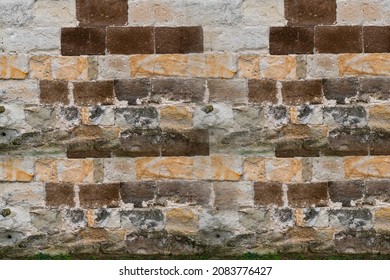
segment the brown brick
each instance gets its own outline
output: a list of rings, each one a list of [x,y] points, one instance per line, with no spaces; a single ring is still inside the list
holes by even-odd
[[[330,25],[336,23],[336,0],[285,0],[285,15],[289,25],[299,26],[300,25]]]
[[[363,29],[364,53],[389,53],[390,51],[390,27],[388,26],[364,26]]]
[[[64,81],[57,81],[41,80],[40,83],[40,99],[42,104],[55,104],[57,103],[67,105],[69,104],[68,93],[68,82]]]
[[[155,35],[156,53],[160,54],[185,53],[203,53],[203,30],[201,26],[197,26],[195,27],[156,27],[155,31]]]
[[[79,195],[80,202],[80,206],[84,208],[104,208],[102,207],[114,208],[119,206],[119,192],[120,188],[119,184],[90,184],[86,185],[79,185],[80,190]]]
[[[306,184],[293,184],[288,186],[288,190],[287,197],[288,195],[289,206],[294,207],[306,208],[307,207],[322,207],[328,205],[328,183],[308,183]]]
[[[359,97],[365,101],[368,102],[370,101],[370,97],[372,97],[379,100],[386,100],[390,99],[390,78],[382,77],[376,77],[372,78],[363,78],[359,79],[360,88],[359,93]]]
[[[97,26],[120,25],[125,25],[128,20],[128,0],[76,0],[76,16],[81,26]]]
[[[294,141],[282,142],[277,144],[275,150],[275,156],[278,157],[284,158],[297,157],[319,157],[320,155],[320,148],[322,147],[318,147],[314,142],[319,142],[318,140],[316,141],[296,140]]]
[[[278,103],[277,102],[277,88],[276,81],[272,80],[265,80],[251,79],[248,81],[249,95],[249,102],[252,103],[257,104],[261,104],[265,102],[270,102],[274,104]]]
[[[127,130],[121,133],[120,139],[121,147],[120,151],[115,152],[116,156],[138,157],[145,156],[143,157],[160,156],[161,142],[161,133],[162,133],[160,129],[134,129],[130,130]]]
[[[155,182],[131,182],[127,183],[121,183],[120,188],[121,199],[125,203],[133,203],[135,208],[143,208],[143,202],[147,202],[153,200],[155,196],[157,188]]]
[[[288,81],[282,82],[282,93],[283,103],[287,105],[301,105],[307,103],[314,104],[318,104],[322,103],[322,84],[321,80],[308,80],[306,81]]]
[[[176,132],[172,131],[168,132],[164,132],[162,135],[162,145],[161,152],[162,156],[204,156],[209,155],[209,135],[208,130],[197,129],[199,130],[195,130]]]
[[[115,94],[118,100],[122,101],[127,100],[129,105],[137,105],[137,99],[142,99],[148,97],[151,89],[150,79],[131,79],[129,80],[115,80],[114,85]]]
[[[76,105],[85,106],[95,105],[99,104],[106,105],[112,105],[114,101],[113,82],[111,81],[98,81],[94,82],[74,82],[74,88],[73,92],[74,100]]]
[[[362,155],[368,155],[370,140],[370,133],[369,129],[365,128],[356,128],[342,127],[344,128],[335,129],[329,132],[329,136],[328,138],[329,144],[329,148],[323,151],[323,154],[330,156],[339,156]]]
[[[106,45],[105,41],[106,39],[106,33],[105,29],[101,28],[93,28],[73,27],[71,28],[62,28],[61,33],[61,54],[65,56],[93,55],[105,55]]]
[[[152,99],[160,103],[162,98],[171,101],[196,102],[200,103],[203,102],[204,97],[206,89],[205,86],[205,80],[201,79],[176,79],[170,78],[166,79],[152,79]]]
[[[107,51],[112,54],[154,54],[154,31],[153,27],[107,27]]]
[[[275,55],[300,54],[312,54],[314,51],[314,27],[270,27],[270,54]]]
[[[243,104],[247,103],[248,99],[248,91],[247,80],[218,79],[213,79],[207,81],[207,85],[209,90],[209,102],[218,102],[238,104]]]
[[[158,182],[157,185],[158,186],[157,203],[165,206],[169,203],[174,203],[187,204],[197,206],[197,205],[205,207],[210,206],[211,200],[211,183],[209,182],[198,181],[194,182],[190,181],[169,181],[167,182]]]
[[[363,198],[364,186],[364,182],[362,181],[351,181],[343,182],[339,181],[341,182],[329,182],[329,195],[332,202],[341,202],[342,206],[346,207],[355,206],[350,203],[353,201]]]
[[[350,98],[356,96],[358,92],[358,80],[355,78],[346,78],[344,79],[327,79],[323,80],[323,88],[324,96],[325,96],[327,100],[336,100],[337,104],[346,104],[345,100],[346,98]]]
[[[75,195],[74,188],[73,184],[65,183],[46,183],[45,187],[46,197],[46,206],[53,207],[58,207],[62,206],[75,207],[75,203],[74,199]]]
[[[111,142],[99,141],[87,141],[89,142],[84,142],[74,143],[70,144],[67,149],[67,157],[70,158],[110,158],[111,156],[112,147],[110,145]]]
[[[358,26],[317,26],[315,29],[315,47],[318,53],[323,53],[358,53],[362,52],[362,28]]]
[[[262,207],[266,207],[272,205],[281,206],[279,207],[283,206],[283,194],[282,183],[272,182],[255,182],[254,185],[254,197],[255,205]]]
[[[238,209],[241,207],[253,207],[254,202],[253,201],[253,188],[249,182],[214,182],[213,184],[215,197],[214,204],[215,208],[219,210]]]
[[[367,181],[365,182],[366,186],[366,192],[365,199],[368,203],[373,204],[375,203],[375,200],[380,201],[378,202],[389,203],[390,201],[390,180],[381,180],[379,181]]]
[[[377,129],[379,130],[373,130],[371,131],[370,148],[370,155],[390,155],[390,131],[386,130],[381,130]]]

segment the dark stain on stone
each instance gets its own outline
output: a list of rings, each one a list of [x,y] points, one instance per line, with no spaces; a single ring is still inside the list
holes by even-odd
[[[95,221],[98,222],[100,222],[104,220],[108,217],[109,217],[110,214],[109,213],[106,209],[102,209],[100,210],[96,213],[96,217]]]

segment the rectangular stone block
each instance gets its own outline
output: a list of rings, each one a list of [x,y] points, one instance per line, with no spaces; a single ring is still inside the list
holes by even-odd
[[[62,28],[61,33],[61,54],[65,56],[95,55],[104,55],[106,48],[106,30],[102,28],[78,27],[70,27],[68,28]]]
[[[21,80],[26,79],[29,71],[28,68],[28,57],[24,55],[0,55],[0,80],[6,79]]]
[[[344,158],[344,166],[345,178],[348,179],[383,178],[390,178],[390,158],[387,156],[375,156],[371,157],[348,157]]]
[[[107,52],[111,54],[124,54],[128,55],[133,54],[152,54],[155,52],[154,41],[154,28],[150,27],[107,27]]]
[[[64,80],[70,80],[75,81],[77,80],[84,81],[89,79],[88,72],[89,74],[90,64],[87,57],[63,56],[57,57],[51,57],[51,63],[48,61],[44,61],[37,65],[37,72],[42,73],[44,77],[49,76],[48,80],[49,79]],[[37,75],[39,76],[35,78],[40,78],[41,75]],[[49,73],[49,75],[46,74]]]
[[[276,81],[272,80],[262,79],[251,79],[249,80],[248,81],[248,91],[249,89],[248,95],[249,103],[251,103],[261,105],[266,102],[273,103],[271,104],[276,104],[278,100],[277,99],[277,93],[278,93]]]
[[[233,103],[234,104],[244,104],[248,102],[248,85],[246,80],[237,79],[233,80],[229,80],[213,79],[207,81],[207,85],[209,92],[209,102]]]
[[[390,41],[390,27],[388,26],[364,26],[363,29],[364,53],[389,53],[390,51],[390,46],[388,42]]]
[[[338,60],[337,55],[331,54],[316,54],[314,55],[308,55],[306,58],[307,66],[306,64],[307,69],[307,73],[306,78],[309,79],[333,78],[339,78]]]
[[[67,105],[69,104],[69,100],[68,95],[69,95],[68,88],[68,82],[64,81],[57,81],[41,80],[40,83],[40,99],[42,104],[62,104]]]
[[[314,104],[318,104],[322,103],[322,84],[321,80],[307,80],[305,81],[288,81],[282,82],[282,93],[283,103],[287,105],[299,105],[307,103]]]
[[[121,101],[128,101],[128,105],[136,105],[141,103],[142,99],[146,99],[149,95],[151,90],[151,83],[150,79],[130,79],[126,80],[116,80],[114,83],[114,87],[116,98]]]
[[[239,181],[241,178],[243,172],[242,161],[240,157],[228,156],[213,155],[210,157],[211,161],[211,177],[213,180],[224,181]]]
[[[360,78],[359,81],[359,99],[366,102],[370,102],[371,99],[383,100],[387,100],[390,99],[390,78],[386,77],[372,77],[368,78]]]
[[[183,53],[181,54],[190,53],[203,53],[203,30],[201,26],[188,27],[155,27],[155,49],[156,53],[160,54]]]
[[[58,182],[77,183],[95,183],[95,175],[94,171],[95,171],[94,161],[90,159],[63,159],[57,161],[56,165],[53,166],[57,170],[49,170],[53,173],[52,177],[57,171],[58,177]],[[49,166],[50,169],[53,167],[51,166]]]
[[[172,106],[168,106],[161,108],[159,113],[160,117],[160,126],[164,131],[164,129],[171,130],[169,129],[178,130],[188,130],[192,128],[193,122],[193,112],[191,107],[185,106],[178,106],[174,105]]]
[[[266,170],[265,165],[265,159],[263,158],[249,157],[244,160],[243,169],[243,178],[244,180],[255,181],[264,181],[265,179]]]
[[[161,156],[204,156],[209,155],[209,134],[208,130],[198,129],[196,130],[182,131],[178,132],[172,131],[162,133],[161,142]]]
[[[168,232],[172,232],[184,234],[193,234],[197,232],[198,228],[199,217],[197,212],[191,209],[175,208],[177,209],[170,209],[165,213],[166,219],[166,228]]]
[[[134,26],[149,26],[154,25],[158,26],[169,25],[173,24],[174,17],[173,10],[173,5],[172,1],[168,0],[161,1],[161,0],[140,0],[136,1],[129,1],[129,25]]]
[[[228,210],[239,209],[245,207],[253,207],[254,202],[253,200],[254,194],[253,185],[249,182],[241,182],[237,183],[233,182],[214,182],[213,187],[215,196],[214,203],[214,207],[218,210]]]
[[[148,158],[137,158],[135,161],[136,175],[138,180],[154,180],[185,179],[189,180],[194,179],[194,159],[190,157],[174,157],[154,158],[150,157]]]
[[[285,24],[284,0],[276,0],[272,1],[264,0],[245,0],[241,5],[241,10],[242,20],[245,25],[252,26],[281,26]]]
[[[301,159],[297,159],[287,158],[285,159],[281,158],[276,159],[266,159],[266,177],[268,181],[283,182],[302,182],[302,163]]]
[[[104,159],[104,182],[128,182],[135,181],[135,173],[134,160],[130,158],[114,158],[110,159]]]
[[[265,56],[261,58],[260,64],[261,74],[262,78],[268,79],[279,80],[293,80],[297,79],[297,56]]]
[[[50,26],[69,27],[77,25],[76,12],[76,6],[74,1],[66,0],[59,1],[53,0],[40,0],[35,2],[33,9],[34,24],[37,26]]]
[[[197,206],[210,207],[212,202],[212,183],[204,181],[168,181],[164,182],[157,182],[158,191],[156,199],[157,204],[164,206],[168,206],[180,204],[193,206]]]
[[[288,196],[288,203],[290,207],[297,207],[301,208],[314,207],[323,207],[328,205],[328,183],[304,183],[302,184],[294,184],[288,185],[287,198]]]
[[[330,210],[329,215],[329,222],[330,227],[341,229],[342,228],[355,229],[359,230],[372,228],[373,216],[370,209],[366,209],[362,208],[363,209],[348,209],[334,210]]]
[[[282,207],[284,203],[283,200],[283,190],[282,183],[272,182],[255,182],[254,185],[254,202],[256,206],[263,207],[275,206]]]
[[[329,141],[329,146],[323,150],[323,154],[328,155],[338,156],[359,155],[368,155],[370,142],[371,138],[370,131],[365,128],[355,128],[351,129],[344,127],[339,129],[335,129],[329,132],[328,143]]]
[[[365,202],[371,205],[376,205],[384,203],[389,203],[390,201],[390,180],[377,180],[373,181],[366,181],[365,184],[366,188],[365,193]]]
[[[46,201],[46,206],[51,207],[75,207],[75,196],[74,185],[69,183],[46,183],[45,185]]]
[[[2,202],[10,206],[16,206],[39,207],[45,207],[45,187],[43,183],[32,182],[28,184],[24,183],[10,183],[0,183],[0,197],[2,197]]]
[[[119,199],[120,201],[119,194],[120,188],[119,184],[89,184],[87,185],[80,185],[79,188],[80,189],[79,194],[80,206],[84,208],[101,208],[105,207],[110,208],[115,208],[119,206]]]
[[[135,208],[139,208],[146,207],[149,203],[153,204],[157,191],[156,182],[130,182],[128,183],[120,183],[120,192],[121,198],[124,203],[132,203]]]
[[[119,79],[126,79],[130,78],[130,68],[128,56],[122,55],[109,55],[105,56],[98,56],[98,80]]]
[[[2,11],[2,15],[0,18],[0,26],[23,26],[30,22],[32,17],[33,7],[35,0],[2,0],[0,4],[0,10]]]
[[[120,150],[114,152],[114,155],[119,156],[133,157],[148,156],[148,157],[161,155],[161,130],[157,129],[135,129],[131,130],[127,130],[121,133],[120,140]]]
[[[256,54],[243,54],[238,57],[238,63],[237,61],[238,67],[238,77],[242,78],[259,79],[260,79],[260,56]]]
[[[313,54],[314,50],[314,27],[270,27],[269,49],[271,55],[277,55],[300,54]]]
[[[34,159],[26,157],[24,158],[14,158],[2,157],[0,160],[0,181],[17,182],[31,182],[34,176],[35,171],[34,166]]]
[[[73,84],[74,88],[73,93],[75,104],[82,106],[99,105],[97,104],[106,105],[112,105],[114,101],[113,81],[97,81],[95,82],[77,82]]]
[[[36,80],[22,80],[20,81],[8,80],[6,81],[0,81],[0,90],[2,93],[2,102],[7,103],[16,103],[35,104],[39,104],[39,82]]]
[[[317,26],[315,29],[315,46],[316,50],[320,53],[333,53],[337,54],[342,53],[359,53],[363,52],[362,43],[362,28],[358,26]]]
[[[324,95],[327,100],[336,100],[336,104],[346,104],[346,99],[357,96],[358,90],[358,80],[355,78],[345,78],[341,79],[327,79],[323,80],[323,91]]]
[[[189,103],[187,102],[202,103],[205,97],[206,87],[205,80],[201,79],[178,79],[171,78],[167,79],[151,79],[151,97],[155,102],[162,103],[168,101],[175,102],[179,101]]]
[[[390,70],[390,54],[343,54],[338,57],[339,70],[341,76],[360,76],[364,75],[373,76],[389,76]]]
[[[337,8],[336,0],[313,0],[315,1],[307,0],[285,0],[285,15],[289,25],[295,26],[306,25],[310,26],[317,25],[333,25],[336,21],[336,6]]]
[[[363,127],[367,125],[367,114],[366,109],[362,106],[352,106],[344,107],[339,106],[335,107],[325,107],[323,111],[324,115],[324,123],[335,126],[343,126],[346,128],[350,128]]]
[[[112,0],[108,1],[94,0],[76,0],[76,11],[77,19],[80,23],[80,26],[102,26],[121,25],[125,25],[128,20],[128,0]]]
[[[376,210],[374,213],[375,220],[374,225],[375,230],[376,230],[379,232],[388,233],[390,230],[389,222],[390,218],[390,208],[383,208]]]
[[[318,158],[312,158],[312,171],[313,181],[321,181],[325,182],[333,180],[344,180],[343,160],[342,158],[334,157],[320,157]]]
[[[332,202],[337,203],[341,203],[343,207],[347,207],[356,206],[357,201],[362,199],[364,193],[365,187],[363,181],[349,181],[345,182],[339,181],[333,181],[329,183],[329,195]]]

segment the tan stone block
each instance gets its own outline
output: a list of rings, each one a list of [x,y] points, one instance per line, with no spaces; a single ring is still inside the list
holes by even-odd
[[[237,209],[245,207],[254,207],[254,189],[251,182],[214,182],[213,185],[215,198],[214,201],[214,207],[219,210]]]
[[[386,129],[390,129],[390,106],[386,105],[375,105],[377,106],[370,107],[369,110],[369,126],[372,127]]]
[[[151,25],[169,23],[173,22],[174,16],[172,7],[169,2],[161,1],[149,1],[143,2],[129,2],[129,22],[133,25]]]
[[[211,167],[211,161],[210,157],[193,157],[194,163],[194,178],[198,180],[211,180],[211,170],[210,165]]]
[[[89,65],[87,57],[67,57],[53,57],[52,62],[53,79],[68,80],[88,80],[88,69]]]
[[[153,180],[176,179],[193,179],[193,166],[194,162],[193,158],[189,157],[167,157],[165,158],[137,158],[135,161],[135,166],[137,179],[142,180]]]
[[[166,230],[173,232],[179,232],[188,234],[190,233],[194,233],[198,231],[198,226],[199,216],[194,210],[190,209],[177,208],[175,209],[171,209],[166,212]]]
[[[297,61],[296,56],[266,56],[261,58],[260,66],[261,70],[261,77],[266,79],[287,80],[295,80],[297,77],[296,71],[297,67]]]
[[[194,54],[190,55],[176,54],[164,54],[162,55],[138,55],[130,56],[130,66],[131,76],[136,77],[166,76],[189,77],[230,78],[235,77],[236,70],[233,56],[228,54]]]
[[[130,158],[113,158],[111,159],[105,159],[104,162],[104,182],[128,182],[135,181],[135,174],[134,159]]]
[[[57,159],[51,158],[49,159],[38,159],[36,163],[36,179],[37,181],[50,182],[58,182]]]
[[[193,113],[191,109],[192,108],[180,106],[167,106],[169,107],[164,107],[160,109],[160,123],[162,128],[173,129],[188,129],[192,128],[192,119]]]
[[[128,56],[120,55],[116,56],[98,56],[98,78],[103,80],[112,79],[128,79],[130,76],[130,69]]]
[[[301,159],[289,158],[279,158],[275,159],[266,159],[266,176],[267,180],[279,182],[302,182],[302,163]]]
[[[93,160],[87,159],[67,159],[65,160],[58,160],[58,178],[60,182],[79,183],[94,183],[94,164]]]
[[[36,79],[47,80],[51,80],[52,78],[52,72],[51,57],[49,56],[32,56],[30,60],[30,78]]]
[[[362,4],[362,0],[348,0],[342,1],[338,0],[337,7],[337,23],[343,25],[359,25],[363,23]]]
[[[29,182],[33,180],[34,174],[34,160],[30,158],[0,158],[0,181],[7,181],[11,182],[15,181],[24,182]]]
[[[328,54],[318,54],[312,55],[307,56],[307,77],[311,79],[326,78],[337,78],[339,73],[337,56]]]
[[[344,171],[346,179],[354,179],[377,178],[390,178],[390,156],[377,156],[375,157],[348,157],[344,158]]]
[[[374,216],[375,216],[374,229],[380,232],[390,232],[390,208],[383,208],[375,211]]]
[[[380,0],[379,3],[378,3],[367,1],[369,2],[363,3],[362,7],[363,23],[364,24],[366,25],[371,24],[379,24],[381,23],[383,19],[383,15]]]
[[[230,156],[224,156],[214,155],[210,157],[211,159],[211,179],[215,180],[228,181],[236,181],[240,180],[243,172],[242,167],[242,162],[240,157]]]
[[[0,55],[0,79],[26,79],[28,74],[28,60],[26,56],[9,55]]]
[[[313,181],[330,181],[343,180],[344,177],[343,162],[342,158],[330,157],[320,157],[318,158],[314,158],[312,159],[313,175]]]
[[[338,57],[339,71],[341,76],[359,76],[363,75],[382,76],[390,76],[390,54],[343,54]]]
[[[260,77],[260,59],[259,55],[253,54],[250,54],[246,55],[240,55],[238,59],[238,76],[241,78],[259,79]]]
[[[243,179],[245,180],[254,181],[265,181],[265,176],[266,172],[265,165],[265,159],[263,158],[258,158],[253,157],[249,158],[244,159],[243,175]]]

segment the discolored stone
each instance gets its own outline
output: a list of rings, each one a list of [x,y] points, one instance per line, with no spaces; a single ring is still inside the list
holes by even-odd
[[[355,78],[348,78],[344,79],[326,79],[322,81],[323,85],[323,89],[324,95],[327,100],[336,100],[337,104],[346,104],[345,99],[353,97],[357,95],[358,91],[358,80]]]
[[[108,140],[95,141],[87,140],[87,142],[78,142],[69,144],[68,148],[67,149],[67,157],[70,158],[107,158],[111,157],[111,152],[113,148]]]
[[[288,191],[287,193],[289,205],[292,207],[298,207],[302,208],[309,207],[322,207],[328,205],[328,183],[307,183],[305,184],[294,184],[288,185]]]
[[[108,1],[104,0],[76,0],[76,15],[77,19],[80,23],[80,26],[97,26],[120,25],[125,25],[128,20],[128,0],[112,0]]]
[[[372,222],[373,216],[370,209],[363,208],[361,209],[348,209],[334,210],[330,210],[329,215],[330,226],[333,227],[353,229],[367,229],[372,227]]]
[[[322,85],[321,80],[307,80],[305,81],[288,81],[282,82],[282,94],[283,102],[288,105],[299,105],[307,103],[312,104],[318,104],[322,103]]]
[[[157,191],[156,182],[131,182],[127,183],[121,183],[120,188],[120,192],[121,198],[124,203],[133,203],[135,208],[140,208],[144,207],[143,203],[147,204],[150,201],[154,199]]]
[[[380,245],[380,241],[376,234],[375,230],[353,231],[344,231],[340,232],[335,235],[335,245],[337,253],[346,253],[351,254],[349,253],[362,254],[373,254],[378,252]]]
[[[93,55],[104,55],[106,48],[106,33],[105,29],[100,28],[74,27],[70,27],[66,28],[61,28],[61,54],[65,56]]]
[[[381,202],[385,203],[389,203],[390,201],[390,181],[388,180],[382,180],[378,181],[367,181],[365,182],[366,188],[365,201],[370,204],[374,205],[377,203],[375,202],[381,203]]]
[[[314,27],[270,27],[270,39],[269,47],[271,55],[276,55],[299,54],[314,54]]]
[[[107,27],[107,49],[108,53],[113,54],[124,54],[128,55],[135,54],[154,54],[154,31],[153,27]]]
[[[329,132],[329,136],[328,138],[329,144],[328,148],[321,151],[326,155],[342,156],[355,155],[368,155],[370,142],[370,130],[367,128],[355,128],[344,127],[339,129],[335,129]]]
[[[158,191],[157,198],[157,203],[161,205],[167,206],[172,203],[175,204],[179,203],[182,204],[195,205],[193,206],[199,205],[205,207],[209,207],[211,202],[211,183],[204,181],[169,181],[165,182],[157,182]]]
[[[177,132],[171,131],[167,132],[163,132],[161,140],[161,156],[205,156],[209,155],[209,135],[208,130],[199,129],[195,130]]]
[[[213,79],[207,81],[207,84],[209,92],[209,102],[217,102],[239,104],[243,104],[247,103],[248,99],[248,86],[246,80],[229,80]]]
[[[128,105],[137,105],[143,99],[147,98],[150,92],[151,88],[151,84],[149,79],[130,79],[126,80],[115,80],[114,85],[114,89],[117,100],[124,101],[122,100],[128,101]]]
[[[368,102],[370,102],[370,98],[374,98],[380,100],[389,100],[390,98],[390,78],[382,77],[379,77],[375,78],[360,78],[359,81],[359,96],[361,100]]]
[[[150,129],[146,130],[138,129],[134,129],[132,130],[127,130],[121,133],[120,140],[120,150],[114,153],[118,156],[127,156],[131,157],[148,156],[160,156],[161,142],[161,130],[157,129]]]
[[[337,182],[333,181],[329,183],[329,195],[332,202],[341,202],[343,207],[347,207],[354,206],[354,201],[362,199],[364,191],[365,186],[363,181],[349,181],[345,182],[339,181]]]
[[[68,91],[68,82],[64,81],[57,81],[41,80],[40,83],[40,97],[41,103],[46,104],[54,104],[58,103],[66,105],[69,104]]]
[[[204,97],[206,89],[205,84],[205,80],[201,79],[176,79],[170,78],[168,79],[152,79],[152,93],[151,91],[152,98],[155,102],[162,103],[166,100],[167,101],[171,101],[194,102],[199,103],[203,102]]]
[[[362,45],[362,28],[359,26],[316,26],[315,29],[315,47],[318,53],[324,53],[359,53],[363,52]]]
[[[80,202],[80,206],[84,208],[103,208],[101,207],[115,208],[119,206],[119,192],[120,188],[119,184],[90,184],[86,185],[79,185],[80,190],[79,195]]]
[[[388,26],[364,26],[363,29],[364,53],[389,53],[390,51],[390,27]]]
[[[62,206],[75,207],[75,193],[73,184],[65,183],[46,183],[45,187],[46,197],[46,206],[53,207],[60,207]]]
[[[162,229],[164,225],[164,216],[161,210],[155,209],[151,209],[143,210],[137,209],[139,210],[122,211],[120,217],[121,221],[121,225],[126,228],[132,228],[137,231],[146,232],[151,232]]]
[[[85,106],[96,105],[100,104],[103,105],[112,105],[114,101],[113,82],[111,81],[96,81],[94,82],[77,82],[73,84],[74,86],[73,93],[75,104],[81,106]]]
[[[295,26],[306,25],[310,26],[315,25],[333,25],[336,21],[336,9],[337,7],[336,0],[285,0],[285,15],[289,25]]]
[[[197,214],[194,210],[190,209],[180,208],[170,209],[165,213],[166,221],[166,229],[170,232],[178,232],[186,234],[196,233],[198,230],[198,224],[199,218]]]
[[[341,76],[360,76],[364,75],[373,76],[389,76],[390,62],[390,54],[385,53],[373,54],[343,54],[338,57],[339,72]]]
[[[260,104],[260,105],[266,102],[269,102],[275,104],[277,103],[277,90],[276,81],[272,80],[266,80],[262,79],[260,80],[254,79],[250,79],[248,82],[249,94],[249,102],[252,103],[256,104]]]
[[[155,37],[156,53],[160,54],[183,53],[183,54],[190,53],[203,53],[203,30],[201,26],[196,26],[194,27],[156,27],[155,32]]]
[[[323,109],[324,115],[324,123],[327,124],[333,125],[353,128],[360,127],[364,127],[367,123],[367,114],[366,109],[362,106],[353,106],[349,107],[326,107]]]
[[[115,124],[121,126],[132,129],[136,128],[143,129],[156,129],[158,125],[158,113],[155,107],[128,107],[126,108],[115,108]]]
[[[302,182],[302,163],[301,159],[289,158],[278,158],[276,159],[266,159],[266,177],[268,181],[283,182]]]
[[[242,207],[249,207],[253,206],[253,188],[250,182],[238,182],[240,183],[232,182],[213,182],[214,195],[215,193],[214,205],[218,210],[235,209],[239,209]]]
[[[370,149],[370,155],[390,155],[390,131],[381,129],[371,130]]]
[[[390,178],[390,158],[385,156],[361,157],[348,157],[344,158],[344,170],[346,179],[352,179],[357,178],[355,179],[372,178]]]
[[[254,185],[254,201],[256,206],[264,207],[273,206],[283,206],[283,194],[282,183],[270,182],[255,182]]]

